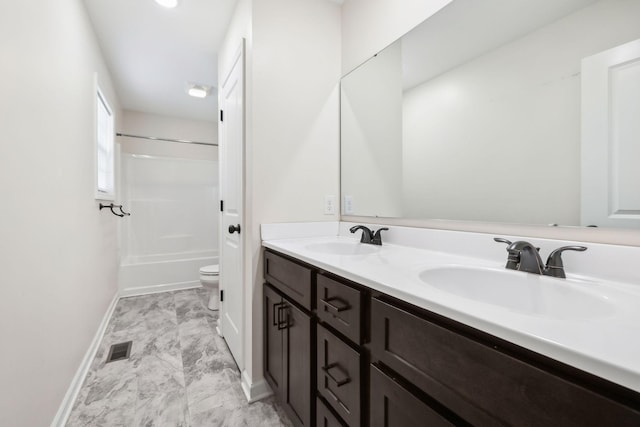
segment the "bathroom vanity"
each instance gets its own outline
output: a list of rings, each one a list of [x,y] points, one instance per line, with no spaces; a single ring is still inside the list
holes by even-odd
[[[264,327],[265,377],[296,425],[314,426],[512,425],[567,426],[640,426],[640,362],[628,358],[603,360],[602,354],[590,352],[589,345],[570,347],[571,341],[561,341],[565,333],[577,340],[615,343],[621,336],[601,337],[608,324],[585,317],[575,318],[571,307],[563,318],[551,308],[509,314],[480,302],[441,293],[428,282],[435,276],[416,274],[421,271],[439,271],[443,266],[467,268],[483,261],[436,252],[420,266],[417,262],[430,251],[394,245],[375,248],[344,237],[311,237],[264,241]],[[637,354],[637,344],[620,343],[618,348],[610,348],[611,355],[622,350]],[[526,273],[513,272],[534,280],[533,286],[545,286],[544,282]],[[596,317],[616,316],[611,312],[599,312],[591,305]],[[523,317],[528,317],[540,327],[534,331]],[[637,325],[628,325],[625,333],[639,330]],[[546,336],[543,329],[557,327]],[[632,291],[626,299],[640,297]],[[426,277],[420,286],[415,278]]]

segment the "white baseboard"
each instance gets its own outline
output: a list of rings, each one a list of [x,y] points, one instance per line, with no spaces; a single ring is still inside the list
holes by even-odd
[[[265,398],[273,394],[273,392],[264,378],[261,378],[257,381],[252,382],[248,375],[246,371],[243,371],[241,378],[241,385],[247,399],[249,403],[251,403]]]
[[[116,294],[110,304],[86,353],[78,369],[75,374],[58,410],[51,424],[51,427],[63,427],[67,422],[73,406],[97,352],[111,317],[120,298],[164,292],[203,287],[199,281],[190,281],[162,285],[125,289]],[[271,394],[269,388],[269,393],[261,397],[255,398],[249,401],[259,400]],[[252,392],[257,395],[260,390]],[[243,390],[246,388],[243,383]]]
[[[170,283],[166,284],[132,288],[128,288],[120,290],[120,297],[127,297],[145,295],[149,294],[173,291],[189,289],[203,287],[199,281],[189,281],[185,282]]]
[[[52,427],[62,427],[66,424],[76,399],[83,383],[97,352],[109,322],[112,316],[120,296],[116,293],[105,314],[93,339],[77,371],[76,372],[59,408],[51,424]]]

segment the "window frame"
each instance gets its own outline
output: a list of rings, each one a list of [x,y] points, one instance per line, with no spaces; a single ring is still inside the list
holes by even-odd
[[[115,145],[115,116],[108,99],[100,88],[96,73],[94,85],[94,126],[93,130],[94,138],[94,153],[95,165],[94,182],[95,200],[101,200],[114,201],[116,196]],[[107,120],[104,134],[99,133],[102,131],[101,122],[103,112],[106,112]],[[102,138],[106,136],[106,141]],[[107,182],[103,184],[106,179]]]

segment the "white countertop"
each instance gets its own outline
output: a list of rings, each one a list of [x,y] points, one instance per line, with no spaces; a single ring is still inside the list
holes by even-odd
[[[263,231],[263,246],[299,259],[319,268],[499,337],[503,339],[640,392],[640,287],[627,283],[583,280],[581,291],[605,300],[614,309],[604,315],[594,316],[552,316],[525,314],[496,305],[461,297],[429,285],[420,280],[419,274],[426,269],[449,265],[476,266],[503,269],[507,253],[495,260],[458,255],[433,250],[387,243],[370,253],[362,255],[341,255],[314,250],[312,245],[323,244],[359,243],[357,239],[337,235],[293,238],[286,233],[279,238],[276,234]],[[527,275],[534,287],[536,280],[563,280],[516,272]]]

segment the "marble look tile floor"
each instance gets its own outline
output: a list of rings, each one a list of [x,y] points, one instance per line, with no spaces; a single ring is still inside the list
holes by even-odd
[[[291,426],[291,423],[272,397],[252,404],[247,403],[240,385],[240,373],[224,341],[215,331],[217,312],[206,309],[207,294],[203,288],[120,299],[118,303],[95,358],[82,386],[67,423],[68,427],[103,426],[208,426]],[[133,341],[129,359],[105,363],[111,344]]]

